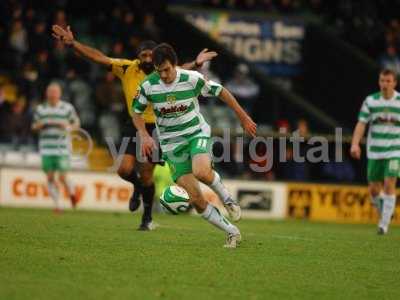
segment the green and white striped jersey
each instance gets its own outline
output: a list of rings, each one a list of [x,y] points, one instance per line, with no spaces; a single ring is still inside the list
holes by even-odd
[[[367,141],[367,158],[373,159],[400,158],[400,95],[396,90],[392,99],[385,100],[379,92],[368,96],[363,103],[358,118],[360,122],[366,123],[370,123]]]
[[[34,113],[34,122],[41,122],[46,125],[39,132],[39,149],[41,155],[54,155],[58,156],[65,155],[69,155],[71,145],[67,133],[67,131],[59,126],[47,125],[46,123],[58,122],[67,125],[74,123],[79,122],[77,114],[73,106],[69,103],[63,101],[59,101],[56,106],[51,106],[46,102],[42,104],[38,105]]]
[[[210,127],[206,122],[200,111],[198,100],[198,95],[209,96],[218,96],[222,89],[221,85],[212,81],[205,79],[203,75],[198,72],[185,70],[177,68],[177,76],[173,83],[169,84],[165,84],[156,72],[146,77],[140,86],[133,104],[133,110],[137,113],[143,113],[149,102],[152,104],[156,117],[156,125],[162,151],[165,153],[175,150],[180,146],[187,144],[193,138],[204,136],[209,137],[211,132]]]

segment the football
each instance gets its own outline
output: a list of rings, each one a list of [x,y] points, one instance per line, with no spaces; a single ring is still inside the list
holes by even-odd
[[[175,215],[187,211],[189,207],[189,196],[187,192],[182,188],[178,186],[174,185],[175,186],[170,186],[165,189],[162,194],[160,198],[160,203],[163,208],[168,212]]]

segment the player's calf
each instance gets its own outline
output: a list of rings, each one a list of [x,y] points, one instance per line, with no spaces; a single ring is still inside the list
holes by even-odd
[[[239,221],[241,218],[241,209],[239,205],[233,198],[227,189],[222,182],[221,178],[217,172],[213,170],[213,175],[214,175],[212,183],[209,185],[212,190],[217,194],[222,201],[224,205],[224,206],[228,212],[231,219],[235,222]]]
[[[378,234],[385,234],[387,233],[396,204],[396,195],[394,194],[389,195],[387,194],[383,194],[382,197],[383,201],[383,205],[381,217],[378,226]]]

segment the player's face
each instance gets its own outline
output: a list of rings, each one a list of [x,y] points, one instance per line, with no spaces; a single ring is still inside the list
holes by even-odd
[[[385,75],[381,74],[379,78],[379,84],[380,88],[383,93],[391,94],[394,90],[396,86],[397,82],[395,78],[391,74]]]
[[[170,84],[171,83],[175,80],[176,76],[176,70],[175,65],[172,65],[171,62],[167,61],[166,61],[159,66],[156,66],[156,70],[159,74],[161,79],[164,83]]]
[[[139,53],[138,57],[140,61],[139,67],[142,69],[145,74],[149,74],[153,72],[154,70],[154,68],[152,60],[152,50],[144,50]]]
[[[52,85],[48,87],[46,91],[46,97],[48,101],[52,104],[55,104],[60,100],[61,96],[61,89],[59,86],[55,85]]]

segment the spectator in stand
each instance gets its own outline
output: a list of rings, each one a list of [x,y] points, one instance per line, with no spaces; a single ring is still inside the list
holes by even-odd
[[[21,93],[25,95],[29,101],[39,101],[41,88],[42,88],[41,83],[39,79],[39,74],[37,70],[31,62],[27,62],[22,66],[22,71],[19,75],[17,79],[17,84],[19,88]]]
[[[46,31],[46,24],[44,20],[40,20],[34,24],[33,32],[29,35],[28,40],[29,38],[29,45],[30,51],[35,52],[39,51],[41,49],[47,49],[49,46],[49,40],[48,35]]]
[[[140,27],[134,13],[130,11],[127,11],[124,16],[123,19],[122,25],[119,29],[119,38],[124,41],[128,41],[131,36],[139,36],[143,33]]]
[[[15,56],[16,61],[15,62],[18,66],[21,64],[23,56],[28,50],[28,43],[27,32],[23,25],[22,20],[18,19],[12,22],[11,30],[9,36],[9,44],[12,50],[15,51],[16,57]]]
[[[109,26],[108,27],[108,31],[109,35],[114,36],[114,37],[118,35],[119,34],[122,27],[123,27],[122,22],[122,11],[120,6],[116,6],[114,7],[113,7],[110,20],[108,22]]]
[[[53,67],[54,71],[54,75],[59,78],[64,78],[66,74],[68,66],[66,62],[68,61],[69,52],[66,46],[60,41],[55,41],[54,44],[53,55],[54,61],[54,65]]]
[[[249,76],[249,69],[247,65],[243,64],[239,64],[236,68],[234,72],[233,78],[229,79],[225,84],[226,88],[231,91],[238,100],[242,107],[251,115],[254,104],[257,99],[259,95],[260,89],[257,83],[252,80]]]
[[[309,137],[310,134],[309,127],[307,120],[303,119],[299,119],[297,122],[297,129],[296,129],[298,132],[300,137],[304,137],[305,138]]]
[[[26,101],[24,97],[20,97],[12,104],[10,113],[6,117],[7,122],[6,141],[11,142],[16,148],[22,144],[32,143],[30,127],[31,119],[29,111],[27,108]]]
[[[277,126],[276,126],[279,133],[284,134],[290,134],[291,130],[291,127],[289,121],[286,119],[281,119],[277,121]]]
[[[400,74],[400,58],[398,54],[397,53],[396,49],[393,45],[389,45],[386,50],[385,54],[382,55],[380,59],[380,64],[383,70],[384,69],[390,69],[396,72],[396,74]]]
[[[7,121],[8,123],[8,115],[10,114],[11,110],[11,106],[10,101],[6,99],[4,88],[1,84],[0,87],[0,143],[4,143],[7,142],[8,126]]]
[[[299,119],[297,122],[297,126],[295,132],[299,135],[300,139],[299,141],[295,141],[292,143],[297,143],[298,147],[298,153],[294,153],[294,146],[291,144],[286,146],[286,149],[279,148],[279,151],[285,151],[285,161],[283,162],[280,161],[278,170],[280,179],[286,180],[297,181],[308,181],[310,178],[310,168],[309,163],[305,161],[306,155],[308,149],[308,145],[302,138],[306,138],[310,135],[308,123],[305,119]],[[279,132],[288,134],[290,131],[290,127],[287,120],[280,120],[282,121],[278,124],[279,128]],[[280,152],[279,155],[280,158]]]
[[[113,113],[117,114],[121,113],[124,109],[124,96],[119,84],[115,81],[115,77],[112,72],[107,72],[104,78],[96,87],[95,95],[96,97],[96,105],[99,110],[100,114],[113,112]]]
[[[144,16],[143,24],[143,28],[145,32],[152,40],[156,40],[156,41],[160,40],[160,31],[158,27],[155,23],[155,18],[153,14],[151,13],[146,13]]]
[[[252,171],[252,176],[254,179],[265,180],[270,181],[275,179],[275,174],[273,170],[272,165],[269,170],[263,171],[261,170],[268,169],[269,163],[273,163],[273,157],[268,157],[267,149],[267,145],[264,143],[258,143],[255,150],[255,155],[253,154],[250,155],[249,166]],[[268,161],[269,158],[272,161]]]
[[[125,55],[124,45],[121,41],[118,41],[112,46],[112,50],[110,56],[113,57],[124,57]]]
[[[24,18],[24,23],[28,31],[31,31],[34,26],[34,24],[36,16],[36,12],[32,7],[28,7],[25,11]]]
[[[64,10],[60,9],[61,10],[56,11],[54,18],[53,24],[59,25],[61,27],[66,28],[68,23],[67,20],[66,15]]]

